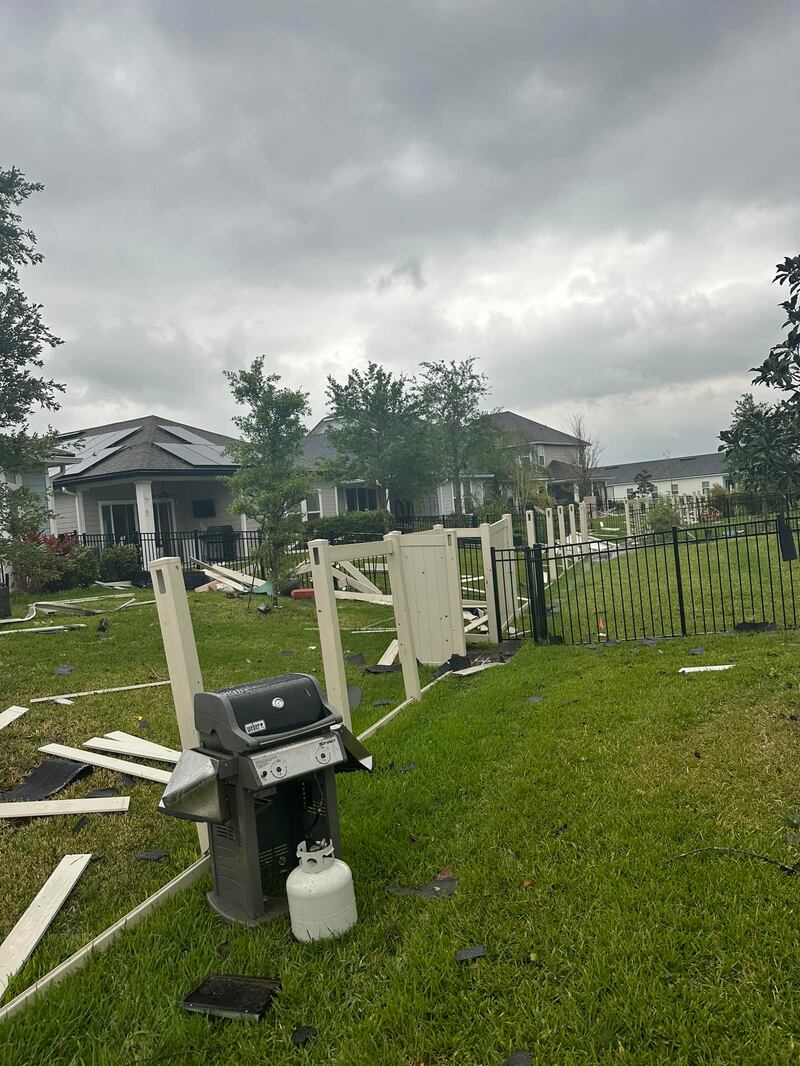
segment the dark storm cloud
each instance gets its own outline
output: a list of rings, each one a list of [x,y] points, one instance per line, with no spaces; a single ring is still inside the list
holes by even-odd
[[[718,390],[714,418],[748,383],[747,371],[780,327],[769,282],[774,262],[797,249],[799,145],[788,116],[787,71],[793,69],[800,35],[791,3],[730,0],[579,4],[426,0],[397,4],[349,0],[328,4],[179,0],[121,5],[17,3],[0,8],[0,137],[5,157],[48,186],[26,212],[49,259],[27,282],[68,342],[55,365],[70,386],[63,419],[84,424],[123,399],[130,413],[157,409],[225,430],[230,411],[220,371],[264,351],[290,383],[307,388],[320,415],[325,377],[371,357],[408,370],[421,358],[479,355],[494,384],[494,401],[528,413],[584,405],[602,422],[625,395],[654,407],[637,440],[648,453],[679,423],[680,396],[655,405],[658,389]],[[708,426],[709,447],[720,425]]]

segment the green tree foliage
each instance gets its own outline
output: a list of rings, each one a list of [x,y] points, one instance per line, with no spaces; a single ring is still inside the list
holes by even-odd
[[[675,526],[680,526],[682,517],[671,499],[664,496],[654,501],[647,514],[647,527],[650,532],[668,532]]]
[[[421,362],[422,374],[416,389],[421,409],[434,434],[434,443],[440,466],[442,480],[452,481],[454,489],[454,504],[456,515],[460,518],[463,512],[461,488],[463,476],[470,471],[492,472],[503,443],[501,433],[493,422],[490,413],[482,409],[482,403],[489,391],[488,380],[485,375],[476,371],[474,357],[458,361]]]
[[[327,465],[326,474],[337,480],[361,481],[377,488],[377,508],[385,507],[391,499],[413,499],[436,486],[439,469],[432,433],[425,422],[419,397],[411,382],[404,376],[397,376],[371,361],[364,371],[352,370],[343,384],[329,376],[326,393],[333,422],[326,434],[336,453],[335,459]]]
[[[636,492],[637,497],[650,497],[655,495],[657,490],[650,473],[645,467],[635,476]]]
[[[797,451],[800,440],[800,411],[791,402],[774,405],[763,402],[756,402],[752,394],[744,394],[735,406],[731,426],[719,434],[722,444],[719,449],[725,453],[728,473],[739,488],[747,492],[762,494],[772,493],[785,494],[800,491],[800,456]]]
[[[43,185],[26,181],[22,172],[13,167],[9,170],[0,168],[0,470],[15,474],[41,468],[53,448],[54,434],[36,434],[29,429],[29,417],[35,409],[55,411],[59,408],[57,393],[63,391],[63,386],[39,374],[43,366],[43,351],[63,343],[46,326],[42,317],[42,306],[30,301],[21,288],[20,269],[42,263],[44,256],[37,250],[35,232],[25,228],[18,209],[32,193],[41,191]],[[6,541],[38,526],[46,512],[27,489],[11,486],[0,479],[0,535]]]
[[[245,411],[233,419],[241,435],[241,441],[226,446],[226,452],[239,468],[232,476],[220,478],[232,491],[232,510],[240,512],[259,522],[261,534],[260,562],[273,583],[273,599],[277,600],[280,583],[285,576],[285,550],[299,535],[301,522],[299,507],[311,486],[312,474],[300,464],[302,442],[306,433],[304,419],[310,412],[307,393],[279,387],[280,375],[264,373],[264,355],[254,360],[248,369],[240,371],[225,371],[234,399]]]
[[[777,264],[774,281],[787,288],[787,299],[780,304],[787,316],[783,327],[787,334],[771,349],[768,356],[760,366],[752,369],[756,374],[753,384],[762,384],[779,390],[787,394],[789,401],[796,405],[800,404],[800,255],[791,258],[787,257],[782,264]]]

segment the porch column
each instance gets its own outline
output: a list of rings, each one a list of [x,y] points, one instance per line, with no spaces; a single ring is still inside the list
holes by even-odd
[[[155,534],[155,525],[154,506],[152,492],[152,483],[148,481],[136,481],[135,485],[139,532],[143,534]]]
[[[135,481],[136,499],[142,559],[142,566],[146,569],[151,561],[158,557],[160,553],[156,547],[155,526],[155,518],[152,491],[152,483],[148,481]]]
[[[80,536],[86,534],[86,525],[83,494],[82,489],[78,488],[75,493],[76,515],[76,519],[77,531]]]

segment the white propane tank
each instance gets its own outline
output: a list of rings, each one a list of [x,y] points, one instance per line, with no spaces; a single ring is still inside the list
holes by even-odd
[[[351,871],[345,862],[334,857],[333,844],[323,842],[314,850],[308,851],[303,841],[296,850],[299,864],[288,876],[286,887],[293,936],[300,941],[311,941],[339,936],[351,928],[358,919]]]

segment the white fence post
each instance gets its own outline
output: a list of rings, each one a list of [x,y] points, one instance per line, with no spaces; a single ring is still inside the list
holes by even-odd
[[[441,530],[444,543],[449,595],[452,646],[454,654],[466,655],[466,636],[464,630],[464,622],[461,589],[460,564],[457,530]]]
[[[533,510],[526,510],[525,514],[526,528],[526,538],[528,547],[532,547],[537,543],[536,530],[535,514]]]
[[[352,728],[346,674],[344,664],[333,576],[329,554],[330,543],[323,538],[308,543],[316,613],[318,621],[327,699],[332,708],[342,714],[345,726]]]
[[[586,544],[589,540],[589,533],[588,510],[586,502],[584,501],[579,505],[580,528],[581,540]]]
[[[402,669],[406,699],[420,700],[421,691],[412,624],[406,587],[400,533],[392,532],[383,537],[389,551],[386,560],[396,624],[399,657]],[[459,580],[458,573],[455,581]]]
[[[174,557],[155,560],[149,565],[167,664],[182,749],[194,748],[200,741],[194,721],[194,696],[204,689],[183,577],[181,559]],[[200,850],[206,852],[209,846],[208,829],[205,823],[196,823]]]
[[[490,642],[499,644],[500,638],[497,623],[496,601],[494,589],[494,574],[491,555],[491,526],[487,523],[481,523],[480,532],[484,577],[484,585],[487,607],[487,622]]]
[[[560,504],[557,508],[557,512],[559,536],[559,542],[563,544],[566,540],[566,533],[565,520],[564,507]]]
[[[633,532],[631,522],[631,511],[630,500],[626,498],[624,502],[625,525],[626,529],[626,535],[631,536]]]
[[[550,547],[555,544],[555,532],[553,510],[552,508],[547,508],[545,512],[547,545]]]
[[[574,542],[577,539],[576,536],[578,528],[576,520],[576,509],[575,504],[569,504],[568,509],[570,532],[570,540]]]

